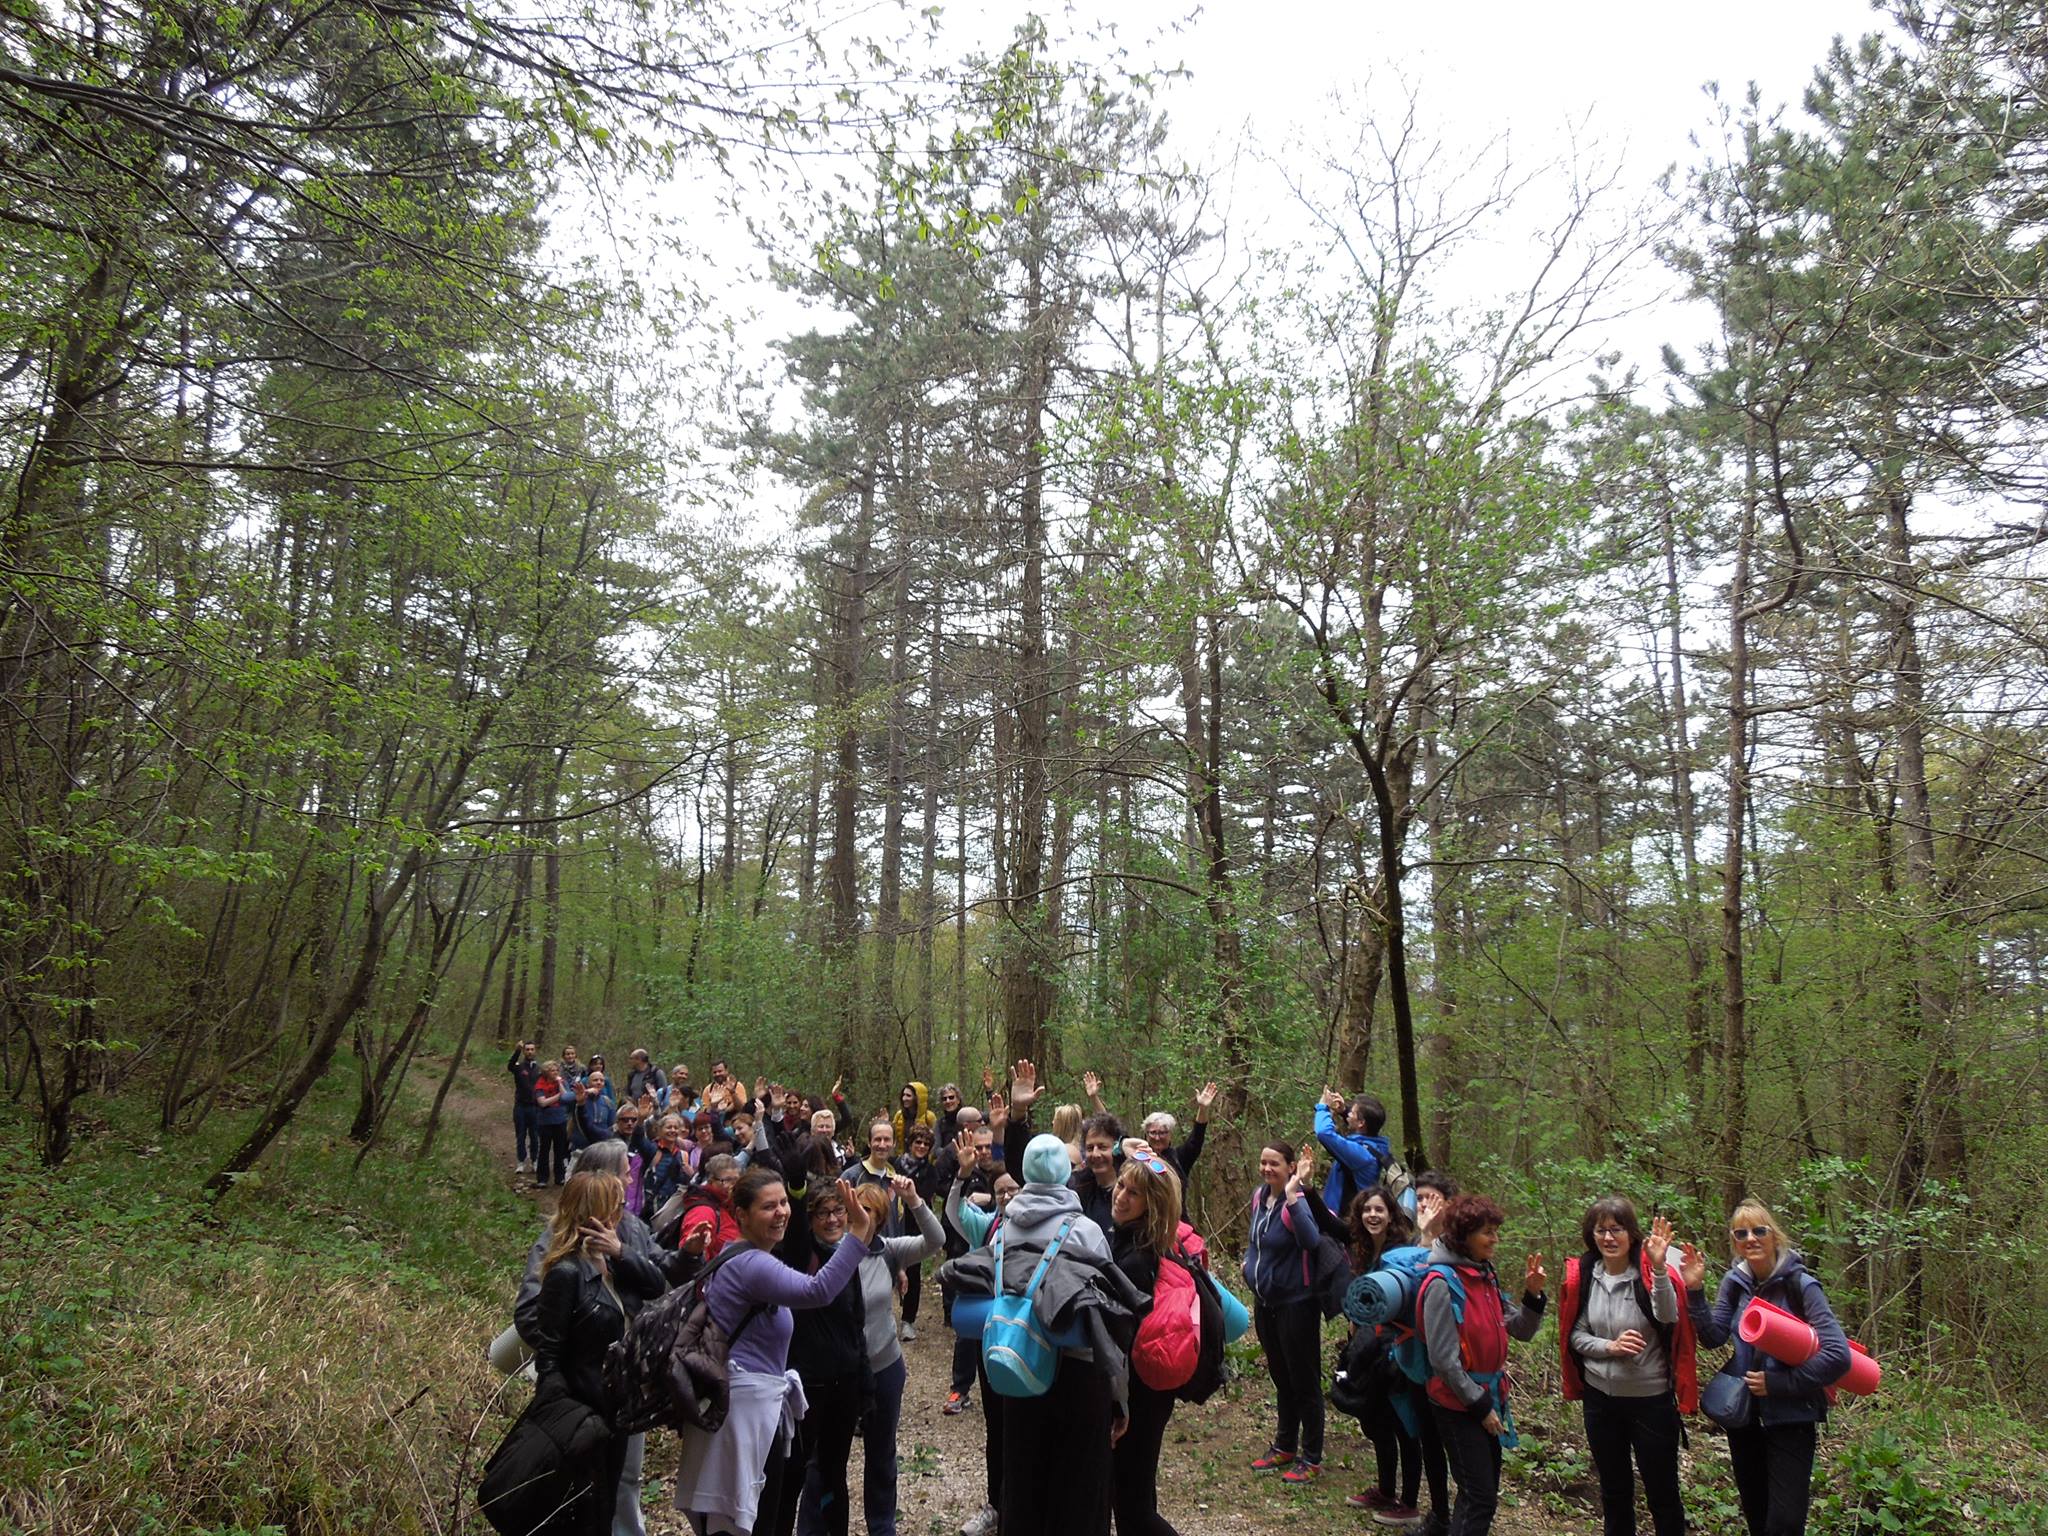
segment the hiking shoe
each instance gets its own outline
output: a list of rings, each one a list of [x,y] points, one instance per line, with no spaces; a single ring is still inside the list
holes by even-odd
[[[942,1411],[947,1416],[955,1416],[965,1411],[969,1404],[969,1393],[954,1391],[949,1393]]]
[[[1424,1520],[1421,1511],[1415,1506],[1389,1502],[1375,1511],[1372,1517],[1375,1523],[1391,1527],[1402,1527],[1418,1525]]]
[[[1322,1468],[1320,1463],[1304,1461],[1300,1461],[1281,1472],[1281,1480],[1290,1484],[1307,1484],[1315,1481],[1320,1477]]]
[[[1250,1463],[1251,1470],[1260,1472],[1276,1470],[1290,1466],[1296,1459],[1293,1453],[1270,1448],[1268,1452]]]
[[[985,1504],[981,1509],[960,1527],[959,1536],[997,1536],[999,1529],[999,1512],[993,1505]]]
[[[1345,1501],[1349,1506],[1372,1511],[1383,1510],[1394,1506],[1394,1500],[1376,1487],[1370,1487],[1362,1491],[1348,1495]]]
[[[899,1337],[902,1342],[915,1342],[918,1336],[914,1324],[906,1321],[901,1324],[899,1332]]]

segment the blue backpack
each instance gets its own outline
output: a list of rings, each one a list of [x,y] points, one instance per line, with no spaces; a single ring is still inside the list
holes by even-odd
[[[1431,1374],[1417,1306],[1424,1278],[1434,1272],[1450,1290],[1454,1318],[1462,1324],[1466,1301],[1465,1285],[1451,1266],[1431,1263],[1427,1249],[1416,1245],[1392,1249],[1381,1256],[1379,1267],[1353,1280],[1344,1297],[1344,1312],[1348,1319],[1362,1327],[1384,1328],[1391,1335],[1390,1355],[1405,1377],[1417,1385],[1426,1384]]]
[[[1060,1345],[1035,1318],[1035,1297],[1057,1251],[1078,1218],[1070,1215],[1065,1219],[1043,1253],[1023,1294],[1014,1297],[1003,1293],[1004,1230],[999,1227],[993,1243],[994,1293],[982,1332],[982,1359],[992,1390],[1009,1397],[1036,1397],[1047,1393],[1059,1364]]]

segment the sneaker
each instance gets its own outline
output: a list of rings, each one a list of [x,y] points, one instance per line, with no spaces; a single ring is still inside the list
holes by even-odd
[[[1392,1498],[1375,1487],[1370,1487],[1362,1491],[1348,1495],[1345,1502],[1350,1506],[1372,1511],[1382,1510],[1392,1507],[1394,1503]]]
[[[956,1416],[965,1411],[969,1404],[969,1393],[954,1391],[949,1393],[942,1411],[947,1416]]]
[[[993,1505],[984,1504],[981,1509],[959,1528],[959,1536],[996,1536],[999,1529],[999,1512]]]
[[[1296,1459],[1293,1453],[1271,1448],[1262,1456],[1253,1460],[1249,1465],[1252,1470],[1261,1472],[1276,1470],[1290,1466]]]
[[[899,1328],[899,1337],[902,1342],[915,1342],[918,1336],[914,1324],[905,1321]]]
[[[510,1170],[516,1174],[526,1171],[527,1165],[522,1161],[516,1160]]]
[[[1288,1467],[1281,1474],[1282,1481],[1292,1484],[1307,1484],[1315,1481],[1320,1477],[1322,1468],[1320,1463],[1305,1461],[1300,1461]]]
[[[1372,1517],[1375,1523],[1386,1526],[1399,1527],[1418,1525],[1424,1520],[1421,1511],[1414,1506],[1395,1503],[1388,1503],[1375,1511]]]

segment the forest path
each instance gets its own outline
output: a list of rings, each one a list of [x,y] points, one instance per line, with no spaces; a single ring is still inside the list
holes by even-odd
[[[1343,1500],[1373,1479],[1373,1451],[1352,1420],[1330,1413],[1325,1477],[1314,1487],[1296,1488],[1244,1468],[1271,1436],[1270,1384],[1257,1366],[1239,1375],[1205,1405],[1179,1407],[1166,1433],[1159,1479],[1160,1512],[1182,1536],[1241,1536],[1245,1533],[1356,1532],[1361,1536],[1389,1530]],[[981,1507],[985,1494],[983,1422],[978,1394],[968,1410],[950,1419],[944,1415],[954,1335],[943,1325],[933,1265],[927,1267],[918,1338],[904,1346],[909,1375],[898,1435],[900,1536],[950,1536]],[[508,1080],[494,1045],[481,1062],[468,1063],[442,1110],[469,1130],[486,1149],[507,1187],[543,1214],[553,1208],[553,1190],[534,1191],[529,1177],[511,1172],[514,1147]],[[655,1435],[649,1441],[643,1504],[652,1536],[686,1536],[690,1528],[671,1504],[678,1448],[673,1436]],[[1502,1536],[1562,1536],[1596,1530],[1598,1517],[1587,1510],[1565,1520],[1550,1515],[1510,1480],[1495,1527]],[[862,1452],[856,1442],[848,1474],[854,1500],[859,1500]],[[521,1254],[505,1256],[508,1294],[516,1282]],[[1060,1467],[1044,1467],[1036,1475],[1060,1476]]]

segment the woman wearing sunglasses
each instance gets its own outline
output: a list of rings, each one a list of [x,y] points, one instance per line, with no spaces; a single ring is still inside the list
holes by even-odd
[[[1177,1176],[1145,1142],[1127,1139],[1123,1144],[1126,1156],[1111,1193],[1111,1256],[1139,1290],[1151,1298],[1157,1290],[1160,1258],[1178,1249],[1182,1194]],[[1176,1536],[1175,1529],[1157,1510],[1157,1482],[1163,1438],[1174,1404],[1173,1393],[1153,1390],[1132,1370],[1129,1380],[1129,1417],[1112,1453],[1112,1504],[1118,1536]]]
[[[1748,1425],[1728,1430],[1730,1461],[1749,1536],[1797,1536],[1805,1530],[1819,1424],[1828,1417],[1825,1389],[1844,1374],[1852,1361],[1847,1339],[1820,1286],[1769,1209],[1752,1198],[1737,1206],[1729,1221],[1733,1263],[1710,1306],[1703,1298],[1707,1264],[1692,1244],[1683,1245],[1681,1270],[1699,1343],[1712,1347],[1735,1341],[1729,1369],[1743,1376],[1754,1407]],[[1802,1318],[1818,1335],[1819,1349],[1796,1369],[1782,1365],[1741,1340],[1738,1331],[1743,1312],[1758,1299]]]

